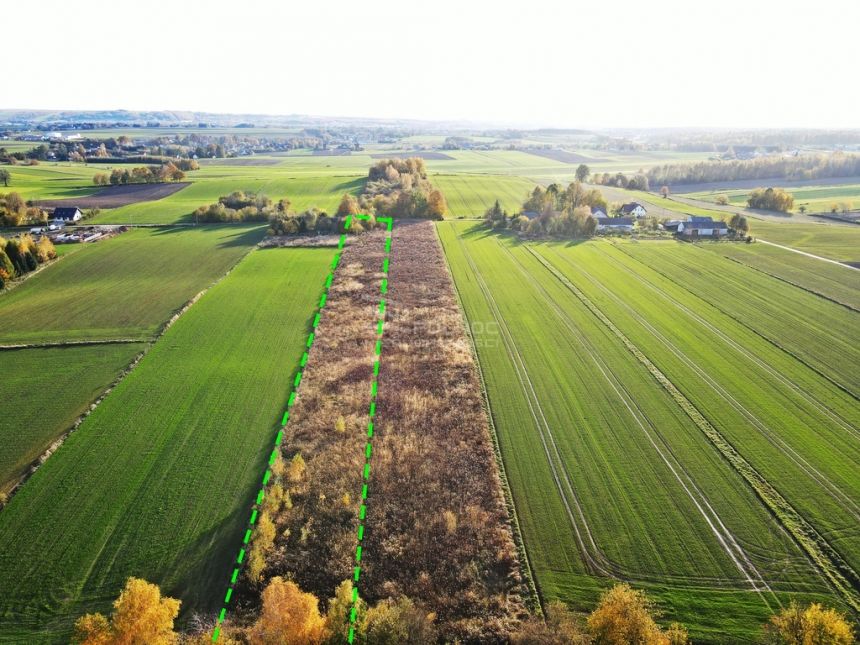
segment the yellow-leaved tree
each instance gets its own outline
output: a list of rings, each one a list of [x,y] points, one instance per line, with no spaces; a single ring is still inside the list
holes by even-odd
[[[630,643],[641,645],[686,645],[688,638],[686,629],[674,623],[666,633],[658,626],[654,619],[657,614],[653,603],[643,591],[634,589],[626,584],[619,584],[604,593],[598,606],[588,617],[587,626],[595,645],[626,645]]]
[[[159,587],[144,580],[130,577],[119,597],[114,603],[114,610],[109,620],[100,613],[88,614],[80,618],[75,624],[74,642],[84,645],[133,645],[146,643],[148,645],[171,645],[177,642],[178,635],[173,631],[173,623],[179,612],[180,601],[167,597],[162,597]]]
[[[248,633],[249,642],[253,645],[320,645],[328,636],[325,620],[319,612],[318,601],[314,595],[303,592],[293,581],[287,581],[280,577],[273,577],[262,594],[262,608],[258,619]]]
[[[792,601],[788,607],[772,617],[765,629],[767,642],[773,645],[850,645],[855,642],[852,627],[844,615],[831,608],[825,608],[815,602],[804,608]]]

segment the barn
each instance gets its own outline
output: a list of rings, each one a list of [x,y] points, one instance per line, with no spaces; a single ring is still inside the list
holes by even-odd
[[[689,218],[687,222],[680,222],[677,230],[679,235],[686,238],[696,239],[702,237],[720,237],[728,234],[728,227],[726,223],[722,221],[716,221],[709,217],[700,217],[694,216]]]

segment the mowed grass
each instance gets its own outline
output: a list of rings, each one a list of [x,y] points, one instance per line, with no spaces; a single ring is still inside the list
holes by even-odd
[[[36,342],[103,339],[142,339],[151,337],[170,316],[198,293],[220,277],[262,238],[265,228],[258,226],[221,226],[145,229],[136,229],[68,255],[7,293],[0,294],[0,344]]]
[[[826,587],[739,474],[732,469],[697,426],[624,345],[546,265],[540,256],[550,250],[523,244],[512,237],[491,235],[468,223],[444,223],[438,229],[475,340],[505,466],[530,559],[544,598],[560,598],[584,610],[594,602],[600,588],[618,577],[648,588],[658,597],[668,616],[685,621],[700,640],[719,640],[730,629],[730,639],[751,640],[781,595],[790,590],[821,596]],[[753,592],[748,576],[766,580],[772,591]],[[735,622],[725,627],[719,618],[733,614]]]
[[[144,346],[140,344],[112,344],[93,346],[8,350],[0,351],[0,372],[3,376],[3,395],[0,399],[0,493],[8,492],[34,461],[64,432],[70,429],[73,422],[124,369]]]
[[[536,183],[520,177],[493,175],[453,175],[435,174],[430,177],[434,185],[445,194],[449,209],[449,217],[455,218],[470,217],[479,217],[498,200],[503,208],[511,214],[518,212]]]
[[[73,621],[84,612],[107,610],[128,576],[139,576],[159,584],[166,594],[183,600],[184,617],[195,611],[216,611],[221,605],[231,562],[236,557],[248,511],[268,457],[332,255],[330,248],[253,251],[227,278],[212,289],[177,322],[45,465],[33,476],[0,516],[0,642],[67,642]]]

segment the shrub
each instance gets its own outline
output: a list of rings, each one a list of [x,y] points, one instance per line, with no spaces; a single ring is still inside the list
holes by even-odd
[[[853,629],[844,615],[833,609],[823,607],[815,602],[804,608],[792,601],[789,606],[773,617],[765,628],[766,641],[772,645],[851,645],[854,641]]]

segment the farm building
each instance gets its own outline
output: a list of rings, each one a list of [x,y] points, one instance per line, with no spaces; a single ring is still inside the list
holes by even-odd
[[[637,202],[630,202],[622,205],[620,211],[623,216],[632,216],[637,218],[641,218],[647,216],[647,211],[642,205]]]
[[[683,220],[668,220],[663,223],[664,230],[677,233],[679,229],[679,227],[683,222]]]
[[[591,215],[598,220],[605,219],[608,217],[606,211],[600,207],[591,207]]]
[[[539,213],[535,211],[523,211],[521,214],[526,217],[530,220],[532,220],[538,217]]]
[[[628,217],[624,217],[598,219],[597,231],[603,231],[607,230],[614,231],[627,231],[632,232],[634,227],[634,218]]]
[[[57,223],[73,223],[83,219],[83,214],[77,207],[59,207],[54,209],[53,214],[53,221]]]
[[[684,237],[690,238],[707,237],[720,237],[728,234],[728,228],[726,223],[722,221],[716,221],[709,217],[690,217],[687,222],[680,222],[677,229],[678,234]]]

